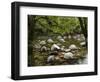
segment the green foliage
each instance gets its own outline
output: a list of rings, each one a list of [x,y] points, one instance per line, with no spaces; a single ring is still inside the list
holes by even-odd
[[[31,23],[34,23],[34,22],[35,20],[35,25],[35,27],[33,29],[33,30],[38,29],[40,29],[42,34],[43,31],[43,33],[48,32],[48,34],[53,33],[51,32],[63,35],[65,34],[69,34],[72,33],[70,34],[74,33],[75,29],[76,31],[76,32],[81,30],[79,30],[80,28],[80,24],[77,17],[72,17],[58,16],[31,16],[31,18],[36,19],[33,21],[31,21]],[[32,25],[34,26],[34,24]]]

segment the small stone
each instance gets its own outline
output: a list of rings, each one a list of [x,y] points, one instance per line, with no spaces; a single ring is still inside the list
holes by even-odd
[[[65,52],[70,52],[72,50],[70,49],[65,49]]]
[[[45,46],[44,45],[41,49],[41,51],[47,51],[47,47]]]
[[[46,41],[40,41],[41,46],[42,45],[45,45],[46,43]]]
[[[35,43],[34,48],[39,49],[41,48],[41,45],[40,44],[36,44]]]
[[[74,39],[76,39],[80,38],[81,34],[76,34],[74,37]]]
[[[81,35],[79,34],[75,35],[78,37],[76,38],[80,38]]]
[[[59,60],[60,59],[59,56],[55,56],[55,60]]]
[[[80,57],[81,55],[80,54],[76,54],[76,57]]]
[[[65,50],[65,46],[62,46],[61,49],[62,51]]]
[[[69,34],[68,39],[71,39],[71,35],[70,36]]]
[[[81,41],[81,39],[79,38],[76,40]]]
[[[69,49],[73,50],[78,49],[76,45],[73,44],[69,46]]]
[[[65,42],[65,40],[63,39],[59,39],[60,42]]]
[[[67,36],[62,37],[65,39],[67,39]]]
[[[57,39],[62,39],[62,36],[58,36]]]
[[[61,46],[62,44],[61,43],[57,43],[57,46]]]
[[[81,46],[85,46],[86,44],[86,42],[81,42],[80,44]]]
[[[59,52],[58,55],[60,58],[64,58],[64,56],[63,52]]]
[[[55,42],[51,39],[48,39],[47,41],[48,43],[52,43]]]
[[[77,36],[75,35],[74,34],[73,39],[77,39]]]
[[[81,41],[85,41],[85,38],[83,34],[81,34],[79,38],[76,40]]]
[[[74,50],[70,51],[75,54],[77,52]]]

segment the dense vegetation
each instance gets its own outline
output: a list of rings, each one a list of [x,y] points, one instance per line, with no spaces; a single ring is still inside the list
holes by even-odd
[[[66,49],[67,48],[72,44],[73,44],[79,48],[74,54],[80,54],[80,58],[81,57],[85,54],[87,53],[87,18],[85,17],[71,17],[67,16],[69,17],[63,16],[42,16],[32,15],[28,15],[28,66],[37,66],[48,65],[52,65],[48,63],[47,64],[47,59],[49,55],[47,54],[51,53],[51,49],[50,51],[52,45],[54,44],[58,44],[58,43],[62,45],[59,45],[60,49],[63,45]],[[80,39],[82,37],[84,37],[84,40],[80,41],[82,40],[77,40],[77,38],[72,38],[78,35],[80,35]],[[53,64],[53,65],[57,65],[64,64],[66,63],[62,63],[58,61],[54,61]],[[83,41],[86,42],[85,47],[81,46],[80,43],[81,42]],[[60,41],[56,38],[58,37],[60,37],[58,36],[63,37],[63,41]],[[49,43],[46,41],[49,39],[53,40],[53,42]],[[43,42],[44,40],[45,44],[40,45],[41,41]],[[47,47],[43,49],[45,49],[45,50],[41,50],[41,49],[43,46]],[[34,46],[38,46],[38,48],[36,47]],[[70,61],[69,64],[71,61],[70,59]],[[48,48],[47,50],[46,48],[47,48]]]

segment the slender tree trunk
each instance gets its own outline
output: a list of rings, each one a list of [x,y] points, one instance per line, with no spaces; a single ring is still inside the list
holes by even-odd
[[[28,55],[31,56],[30,60],[31,58],[30,63],[32,65],[34,65],[34,61],[33,50],[33,42],[32,44],[33,40],[34,32],[34,28],[36,24],[36,22],[35,17],[37,16],[33,16],[29,15],[28,18]]]
[[[84,35],[86,43],[86,47],[87,47],[87,43],[88,45],[87,40],[87,22],[84,18],[78,17],[79,23],[80,21],[81,30]]]

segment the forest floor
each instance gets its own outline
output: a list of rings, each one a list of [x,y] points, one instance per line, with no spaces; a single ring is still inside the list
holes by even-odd
[[[46,44],[42,45],[49,49],[49,50],[45,51],[41,51],[41,47],[40,49],[33,48],[33,54],[32,55],[28,55],[28,66],[45,66],[60,65],[72,65],[79,64],[83,64],[87,63],[87,48],[80,45],[81,41],[80,41],[76,39],[70,38],[69,40],[68,38],[64,39],[65,41],[66,42],[62,42],[55,38],[53,38],[51,39],[55,42],[51,43],[46,42]],[[47,61],[49,54],[50,52],[51,54],[51,46],[54,44],[59,44],[57,43],[61,44],[58,46],[61,48],[63,46],[68,49],[71,44],[73,44],[77,46],[77,48],[80,48],[74,52],[74,55],[77,56],[71,59],[67,59],[66,61],[64,61],[65,59],[62,59],[63,61],[54,60],[53,63],[48,63]],[[33,42],[33,46],[37,44],[38,45],[40,41],[43,41],[45,39],[41,38],[43,39],[38,38],[40,39],[34,39]]]

